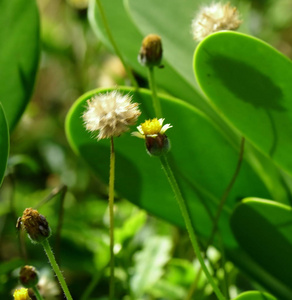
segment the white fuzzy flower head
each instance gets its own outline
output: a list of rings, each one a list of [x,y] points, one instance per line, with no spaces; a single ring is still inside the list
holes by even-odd
[[[196,41],[201,41],[210,34],[218,31],[227,30],[234,30],[238,28],[242,21],[240,20],[238,11],[237,11],[236,7],[231,7],[229,3],[223,5],[222,3],[214,3],[209,6],[203,6],[199,12],[192,22],[192,30],[193,36]]]
[[[101,94],[95,96],[86,102],[88,106],[83,115],[84,124],[87,130],[96,133],[98,132],[97,137],[98,140],[112,137],[120,135],[128,130],[128,127],[135,124],[138,118],[141,113],[138,108],[138,103],[132,103],[130,95],[122,95],[117,91],[113,91],[109,93]]]

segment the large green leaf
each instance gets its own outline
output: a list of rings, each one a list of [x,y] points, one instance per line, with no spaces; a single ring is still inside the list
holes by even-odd
[[[14,127],[22,114],[30,98],[32,92],[36,74],[40,49],[39,44],[39,16],[35,0],[28,1],[22,0],[2,0],[0,14],[0,41],[1,45],[0,58],[0,101],[4,108],[10,129]]]
[[[195,52],[194,65],[196,77],[202,89],[215,106],[221,111],[228,121],[232,124],[250,141],[262,152],[291,174],[292,174],[292,161],[290,155],[292,148],[292,91],[291,87],[292,73],[292,63],[280,53],[264,42],[249,36],[233,32],[221,32],[211,35],[202,41]]]
[[[292,208],[288,206],[272,201],[254,198],[246,198],[236,208],[231,217],[231,226],[235,237],[242,249],[275,279],[285,285],[290,291],[290,295],[292,295],[291,285],[292,275]]]
[[[194,225],[201,236],[209,237],[212,224],[206,208],[214,214],[224,190],[227,186],[234,172],[238,157],[238,150],[231,147],[224,137],[212,124],[208,119],[191,106],[177,99],[166,97],[161,97],[163,112],[167,117],[166,122],[170,122],[174,127],[168,131],[172,146],[170,157],[171,163],[181,186],[189,207]],[[117,152],[116,189],[119,194],[148,211],[173,223],[182,227],[184,223],[168,182],[162,170],[158,158],[147,156],[143,140],[133,137],[129,134],[125,134],[115,140],[115,148]],[[98,93],[106,92],[113,89],[100,89],[88,92],[79,98],[69,112],[66,122],[66,131],[69,142],[75,151],[84,158],[95,172],[106,182],[108,181],[109,155],[109,140],[96,141],[92,138],[90,133],[86,132],[81,117],[85,109],[87,99]],[[239,199],[251,195],[269,195],[265,187],[247,163],[244,161],[237,181],[229,196],[221,219],[220,226],[225,244],[229,246],[237,246],[230,231],[229,222],[229,214]],[[126,88],[118,88],[124,94],[131,93],[135,102],[141,103],[142,115],[139,121],[143,121],[153,115],[151,97],[149,91],[141,89],[136,93],[134,89]]]
[[[267,293],[264,293],[256,291],[249,291],[241,294],[232,300],[278,300],[275,297]]]
[[[0,186],[1,186],[5,172],[6,168],[9,150],[9,132],[7,123],[4,111],[2,106],[0,102]]]

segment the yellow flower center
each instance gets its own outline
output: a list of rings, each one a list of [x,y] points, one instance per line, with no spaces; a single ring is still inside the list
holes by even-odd
[[[15,300],[29,300],[31,299],[28,294],[28,289],[24,288],[19,289],[15,290],[15,291],[13,295]]]
[[[151,120],[146,120],[145,122],[141,124],[142,132],[143,130],[144,135],[151,135],[158,134],[161,130],[162,126],[157,118],[155,118]]]

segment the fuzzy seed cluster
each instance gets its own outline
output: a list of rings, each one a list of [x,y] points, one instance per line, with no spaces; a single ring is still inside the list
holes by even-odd
[[[112,137],[120,135],[128,130],[128,127],[135,124],[138,118],[141,113],[138,108],[138,103],[132,103],[130,95],[122,95],[117,91],[113,91],[105,94],[100,94],[94,97],[87,101],[87,108],[83,115],[84,124],[87,130],[96,133],[98,132],[97,137],[98,140]]]
[[[192,29],[193,37],[196,41],[200,41],[212,33],[219,31],[226,30],[234,30],[238,28],[242,21],[240,19],[239,14],[236,7],[231,7],[229,3],[225,4],[219,3],[214,3],[209,6],[203,6],[199,12],[192,22]]]

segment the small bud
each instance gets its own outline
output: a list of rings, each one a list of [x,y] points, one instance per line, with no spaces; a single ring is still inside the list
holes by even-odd
[[[158,35],[152,34],[150,34],[144,38],[142,42],[142,46],[139,53],[138,58],[139,63],[144,66],[151,67],[157,66],[160,67],[160,65],[162,58],[162,51],[163,53],[161,39]]]
[[[36,270],[33,266],[27,266],[29,265],[22,267],[20,271],[19,278],[20,282],[23,286],[27,288],[31,288],[37,285],[39,278],[38,279],[38,274]]]
[[[17,300],[31,300],[31,298],[30,298],[28,293],[28,289],[24,288],[19,289],[15,290],[15,291],[13,295],[14,299]]]
[[[27,232],[30,238],[33,242],[40,243],[49,237],[51,233],[48,223],[45,217],[38,212],[38,211],[31,208],[27,208],[24,212],[22,217],[21,218],[21,222],[23,226]]]
[[[159,119],[155,118],[151,120],[147,120],[143,123],[137,127],[138,131],[132,133],[132,135],[141,138],[145,139],[146,148],[149,155],[154,156],[160,156],[167,153],[170,149],[170,143],[165,133],[168,129],[172,127],[170,124],[163,125],[164,120],[163,118]]]

